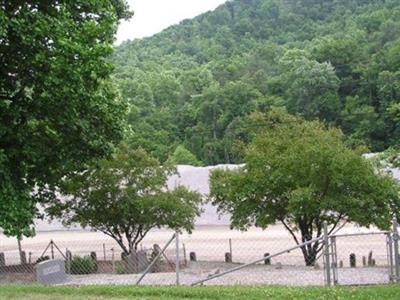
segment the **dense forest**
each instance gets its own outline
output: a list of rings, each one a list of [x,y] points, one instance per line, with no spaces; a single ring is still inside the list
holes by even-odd
[[[129,122],[131,126],[131,144],[139,145],[164,162],[175,153],[189,151],[194,154],[193,159],[203,164],[238,163],[243,159],[245,145],[250,141],[253,129],[258,126],[249,117],[252,112],[266,112],[272,107],[284,106],[291,113],[301,115],[307,119],[320,119],[329,126],[338,127],[344,132],[347,144],[352,147],[365,146],[371,151],[380,151],[400,145],[400,0],[238,0],[227,2],[216,9],[190,20],[186,20],[150,38],[125,42],[116,48],[112,61],[115,66],[115,80],[122,96],[130,103]]]

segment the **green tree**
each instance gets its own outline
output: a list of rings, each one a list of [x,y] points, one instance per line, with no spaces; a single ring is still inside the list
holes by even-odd
[[[328,221],[330,234],[343,221],[354,222],[363,226],[375,225],[381,228],[389,228],[393,212],[397,212],[399,201],[399,189],[393,179],[383,174],[378,175],[373,165],[358,153],[344,146],[342,133],[336,129],[328,129],[318,121],[309,122],[274,109],[266,116],[258,116],[259,124],[264,126],[258,133],[249,147],[245,161],[246,165],[238,171],[214,171],[211,176],[211,197],[213,204],[218,206],[219,211],[231,213],[232,227],[244,230],[253,225],[264,229],[276,222],[282,223],[298,245],[322,235],[323,223]],[[322,246],[319,240],[301,248],[306,265],[313,265]]]
[[[306,57],[306,53],[298,51],[289,50],[282,59],[282,63],[284,71],[282,78],[285,87],[287,87],[286,95],[287,101],[286,105],[289,111],[293,113],[299,113],[308,119],[318,118],[327,122],[334,122],[338,117],[340,110],[340,104],[338,92],[340,82],[331,64],[326,62],[320,63]]]
[[[170,164],[175,165],[183,165],[200,166],[202,165],[200,161],[196,158],[197,157],[182,145],[179,145],[175,150],[173,154],[169,158],[167,162]]]
[[[0,5],[0,225],[8,235],[32,234],[31,226],[34,215],[37,201],[50,201],[54,196],[54,188],[63,176],[84,166],[86,162],[107,155],[111,152],[113,143],[121,139],[123,131],[125,105],[116,96],[116,90],[110,85],[109,78],[112,71],[112,64],[105,58],[111,54],[114,37],[119,19],[130,17],[126,2],[122,0],[103,1],[17,1],[1,0]]]
[[[190,192],[183,187],[178,187],[171,191],[166,188],[167,177],[175,170],[162,167],[157,160],[148,155],[143,149],[134,150],[122,144],[111,160],[101,160],[97,166],[92,167],[64,182],[61,193],[67,196],[63,202],[54,205],[48,209],[50,215],[61,218],[66,225],[77,223],[84,227],[88,227],[100,231],[114,239],[126,255],[138,249],[139,244],[150,230],[154,228],[166,227],[176,230],[186,230],[190,232],[194,226],[194,220],[200,213],[201,196],[195,192]]]

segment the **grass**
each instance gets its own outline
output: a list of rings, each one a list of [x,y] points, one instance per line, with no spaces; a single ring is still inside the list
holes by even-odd
[[[373,300],[384,299],[400,299],[400,286],[392,285],[388,286],[369,287],[335,288],[328,289],[322,288],[295,288],[273,287],[260,288],[242,287],[220,287],[182,288],[128,287],[109,287],[105,286],[97,287],[84,287],[78,288],[56,287],[22,286],[4,286],[0,287],[0,299],[5,299],[9,300],[16,299],[45,300],[81,300],[85,299],[92,300],[121,300],[126,299],[139,300],[148,300],[163,299],[167,300],[196,299],[206,300],[210,299],[223,300],[228,300],[237,299],[241,300],[274,299],[280,300],[287,299],[347,299]]]

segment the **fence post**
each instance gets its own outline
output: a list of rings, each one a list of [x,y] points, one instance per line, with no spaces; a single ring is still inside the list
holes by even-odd
[[[53,259],[53,261],[55,257],[54,256],[54,243],[52,239],[50,243],[51,253],[51,259]]]
[[[230,251],[231,262],[233,262],[233,255],[232,251],[233,253],[232,246],[232,240],[230,237],[229,242],[229,251],[230,249],[229,253]]]
[[[399,242],[398,225],[396,217],[394,218],[393,219],[393,235],[394,253],[395,273],[395,281],[398,282],[399,282],[400,267],[399,266]]]
[[[388,233],[386,234],[387,244],[387,253],[389,269],[390,269],[389,281],[392,282],[394,281],[394,274],[393,255],[393,246],[392,237],[390,233]]]
[[[180,284],[180,262],[179,245],[179,232],[177,229],[176,234],[175,240],[176,242],[176,285],[179,286]]]
[[[324,248],[325,262],[326,282],[326,286],[330,287],[331,285],[331,272],[329,244],[329,239],[327,226],[327,222],[325,221],[323,225],[324,243]]]

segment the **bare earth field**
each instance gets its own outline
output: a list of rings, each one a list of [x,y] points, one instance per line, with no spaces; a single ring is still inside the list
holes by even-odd
[[[271,253],[284,250],[295,245],[294,241],[283,227],[277,224],[263,231],[254,227],[246,232],[230,230],[228,226],[198,226],[191,235],[184,233],[180,238],[182,255],[184,246],[188,257],[189,252],[195,252],[199,261],[223,261],[225,252],[229,252],[229,238],[232,242],[233,262],[245,263],[262,257],[266,252]],[[33,261],[40,256],[52,239],[63,253],[68,248],[73,254],[86,255],[95,250],[99,259],[104,259],[104,252],[107,260],[112,258],[113,248],[115,259],[119,258],[120,251],[117,244],[110,238],[100,232],[80,231],[51,231],[47,232],[38,232],[34,238],[25,238],[22,242],[23,249],[28,255],[30,251]],[[348,265],[349,253],[355,253],[361,265],[361,256],[367,256],[371,250],[378,265],[386,264],[386,237],[383,235],[346,237],[337,238],[338,260],[343,260],[345,266]],[[7,264],[19,263],[19,259],[16,239],[6,237],[0,234],[0,252],[5,252]],[[156,230],[149,233],[142,244],[141,248],[151,248],[154,244],[158,244],[162,247],[170,238],[174,232],[167,230]],[[283,256],[278,261],[285,265],[304,265],[303,258],[300,250],[296,250]],[[338,233],[377,232],[377,228],[367,229],[348,225]],[[167,252],[171,255],[175,252],[174,243],[169,248]],[[59,258],[59,254],[55,249],[55,256]],[[51,255],[49,250],[46,255]]]
[[[324,286],[324,276],[322,270],[314,270],[313,268],[285,266],[281,269],[277,269],[273,266],[269,267],[261,265],[257,265],[208,281],[203,284],[207,286],[225,286],[242,285],[261,286],[265,285],[276,286]],[[355,269],[347,268],[340,269],[339,274],[339,285],[385,284],[389,282],[387,269],[382,267],[368,268]],[[78,286],[105,285],[134,285],[138,279],[140,275],[117,275],[100,274],[96,275],[91,275],[69,276],[65,285]],[[192,264],[192,266],[185,270],[180,274],[180,281],[182,285],[190,285],[200,279],[207,278],[208,274],[214,273],[211,269],[203,268],[199,273],[197,264]],[[140,285],[161,286],[166,286],[175,285],[176,279],[174,273],[153,273],[146,276]],[[225,266],[217,269],[221,271],[230,266]],[[207,274],[207,270],[212,271]]]
[[[198,226],[192,234],[182,234],[180,238],[180,255],[189,261],[189,252],[196,252],[198,263],[188,262],[186,268],[182,268],[181,280],[182,284],[190,284],[198,280],[238,265],[262,258],[265,253],[273,253],[287,249],[295,245],[294,241],[282,226],[276,224],[264,231],[254,228],[246,232],[242,232],[231,230],[226,226]],[[343,268],[339,268],[339,284],[380,284],[389,282],[386,251],[386,238],[384,234],[368,236],[337,237],[338,261],[343,261]],[[205,284],[218,285],[232,285],[236,284],[267,285],[318,286],[325,284],[322,269],[322,258],[318,259],[318,264],[321,268],[304,267],[304,261],[300,250],[295,250],[272,259],[272,266],[266,266],[259,264],[211,281]],[[95,251],[99,260],[120,260],[120,251],[114,241],[100,232],[81,231],[61,231],[39,232],[35,238],[22,240],[22,248],[34,263],[52,239],[63,254],[68,249],[75,255],[88,255],[91,251]],[[117,285],[132,284],[137,280],[138,275],[95,274],[80,276],[70,276],[66,285],[86,285],[109,284]],[[0,252],[4,252],[7,265],[14,264],[19,264],[19,258],[16,239],[0,236]],[[162,247],[174,233],[168,230],[156,230],[148,234],[140,248],[151,248],[154,244],[158,244]],[[170,285],[175,283],[175,273],[154,273],[146,275],[143,285]],[[339,234],[348,233],[375,232],[377,229],[360,228],[349,225],[340,230]],[[377,267],[369,268],[362,266],[362,257],[366,256],[372,251]],[[224,264],[224,254],[229,251],[229,239],[232,244],[233,264]],[[349,258],[350,252],[356,254],[358,268],[354,269],[349,268]],[[167,251],[167,255],[173,262],[175,253],[175,243],[171,243]],[[61,258],[61,254],[54,247],[54,256]],[[45,255],[52,256],[49,248]]]

